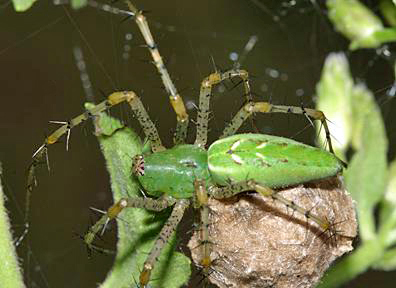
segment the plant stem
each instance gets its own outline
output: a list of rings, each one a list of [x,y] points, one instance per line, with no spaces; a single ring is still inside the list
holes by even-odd
[[[2,288],[10,288],[25,287],[18,262],[16,253],[15,248],[13,244],[13,239],[11,234],[10,225],[9,219],[4,205],[5,199],[2,188],[1,181],[0,182],[0,257],[1,261],[0,266],[0,279]],[[1,164],[0,165],[0,177],[2,173]]]

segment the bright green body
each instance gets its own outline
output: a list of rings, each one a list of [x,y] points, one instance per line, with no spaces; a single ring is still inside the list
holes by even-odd
[[[231,182],[247,181],[251,179],[263,185],[271,188],[284,187],[333,176],[343,168],[341,163],[332,153],[285,138],[262,134],[238,134],[214,142],[207,151],[194,145],[179,145],[167,150],[145,156],[144,175],[138,176],[140,182],[146,191],[153,196],[158,196],[164,193],[175,198],[189,198],[193,196],[194,190],[193,179],[201,179],[206,180],[208,186],[213,185],[223,186]]]
[[[178,145],[166,150],[144,156],[145,166],[144,171],[144,176],[137,177],[147,193],[153,196],[158,196],[166,194],[175,198],[189,198],[193,196],[194,188],[194,179],[200,179],[205,180],[209,183],[211,178],[208,170],[207,151],[194,145],[188,144],[183,145]]]

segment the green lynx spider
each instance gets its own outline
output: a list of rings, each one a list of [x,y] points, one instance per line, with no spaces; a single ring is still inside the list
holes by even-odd
[[[169,150],[164,147],[155,126],[137,95],[133,91],[113,92],[106,100],[67,122],[55,122],[63,125],[46,138],[44,142],[33,155],[33,160],[28,172],[27,197],[26,211],[28,216],[30,194],[36,184],[35,169],[44,157],[48,163],[47,147],[58,141],[61,136],[67,134],[67,150],[71,129],[81,123],[122,102],[127,102],[151,144],[152,155],[137,155],[134,160],[133,172],[148,195],[160,198],[123,198],[109,208],[107,212],[87,232],[84,239],[89,248],[93,248],[92,243],[96,234],[103,230],[109,221],[117,217],[124,208],[137,207],[157,211],[173,206],[172,214],[161,231],[144,264],[139,283],[144,288],[150,280],[150,274],[163,247],[181,220],[186,209],[193,201],[195,207],[201,209],[201,237],[203,253],[201,264],[206,272],[211,266],[208,226],[208,212],[207,201],[208,195],[217,198],[226,198],[241,192],[254,190],[263,195],[279,201],[318,225],[324,231],[334,235],[333,226],[330,221],[315,214],[276,193],[272,188],[284,187],[335,175],[342,170],[343,163],[335,157],[325,116],[321,111],[300,107],[273,105],[267,102],[253,102],[250,90],[248,71],[237,69],[212,73],[202,81],[199,99],[199,106],[196,123],[196,139],[194,144],[185,144],[189,119],[184,103],[172,81],[154,41],[144,15],[126,0],[130,12],[120,10],[112,11],[118,14],[122,12],[133,17],[141,32],[164,84],[177,119],[177,124],[174,139],[175,146]],[[331,153],[284,138],[261,134],[235,134],[244,121],[255,113],[278,113],[302,114],[309,119],[319,120],[323,126]],[[206,150],[209,118],[209,105],[212,87],[223,81],[236,77],[242,78],[247,103],[236,114],[223,131],[219,140],[215,142]],[[171,172],[158,172],[166,170]]]

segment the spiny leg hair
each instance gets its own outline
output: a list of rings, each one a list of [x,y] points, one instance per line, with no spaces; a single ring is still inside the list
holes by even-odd
[[[189,120],[183,101],[176,88],[166,68],[153,37],[143,12],[139,10],[129,1],[125,1],[130,11],[126,11],[106,4],[103,4],[93,0],[88,0],[87,4],[92,7],[114,14],[122,14],[132,16],[142,34],[153,60],[153,62],[157,69],[160,75],[165,88],[169,96],[171,104],[177,116],[177,125],[173,143],[178,144],[184,143],[187,135],[187,131]],[[57,0],[56,4],[65,4],[66,1]]]
[[[201,147],[205,146],[207,142],[209,115],[210,114],[209,109],[210,98],[213,86],[218,84],[225,80],[234,78],[235,77],[239,77],[242,79],[247,100],[250,103],[252,100],[248,75],[248,71],[236,69],[232,69],[225,72],[216,72],[211,74],[202,81],[200,90],[199,105],[199,109],[197,115],[197,132],[196,139],[194,144]]]
[[[308,219],[317,224],[324,232],[328,232],[332,233],[333,226],[330,221],[317,215],[306,209],[298,205],[293,201],[287,199],[282,196],[276,191],[268,187],[262,185],[252,180],[231,183],[227,186],[220,187],[212,186],[209,189],[209,194],[214,197],[218,199],[228,198],[233,196],[239,193],[247,191],[255,191],[264,196],[276,200],[285,205],[289,208],[303,215]]]
[[[252,114],[257,113],[287,113],[303,115],[312,123],[310,119],[319,120],[323,126],[326,135],[326,139],[329,147],[329,151],[334,154],[334,152],[331,141],[330,132],[327,123],[326,118],[323,112],[319,110],[302,107],[291,106],[281,105],[274,105],[267,102],[255,102],[249,101],[238,111],[231,121],[224,130],[220,138],[224,138],[235,134],[236,132],[241,126]]]
[[[208,228],[209,226],[209,215],[208,198],[208,194],[206,189],[205,180],[195,180],[194,183],[195,192],[194,203],[194,208],[200,209],[200,241],[201,255],[200,264],[203,269],[202,269],[205,279],[209,274],[210,266],[212,262],[210,257],[211,251]]]
[[[184,214],[185,210],[189,207],[190,203],[188,199],[182,199],[177,201],[168,220],[162,228],[160,233],[155,242],[149,254],[144,263],[143,270],[140,275],[140,279],[139,280],[141,287],[146,287],[150,279],[151,272],[153,269],[155,264],[158,260],[161,251],[171,236],[176,229]]]
[[[92,243],[94,241],[95,237],[101,230],[104,231],[108,222],[116,218],[120,214],[123,209],[128,208],[143,208],[152,211],[160,211],[165,209],[175,204],[175,200],[170,198],[150,199],[152,198],[124,198],[120,199],[117,203],[113,204],[107,211],[87,232],[84,237],[84,241],[90,250],[95,248]]]
[[[157,130],[154,124],[151,120],[146,110],[142,104],[138,96],[133,91],[126,91],[122,92],[115,92],[109,95],[107,99],[96,105],[92,108],[66,122],[67,123],[60,127],[47,137],[42,145],[35,152],[32,157],[32,161],[28,169],[25,215],[26,227],[28,227],[28,219],[30,207],[30,199],[32,191],[37,184],[35,173],[37,166],[41,164],[45,158],[49,170],[48,151],[48,146],[58,142],[63,135],[69,133],[71,129],[89,119],[96,117],[101,113],[114,106],[125,101],[129,104],[135,116],[141,125],[146,136],[151,142],[152,151],[155,152],[165,150],[165,147],[163,146]]]
[[[170,101],[173,108],[176,114],[177,118],[177,125],[175,134],[174,139],[174,144],[180,144],[185,142],[189,120],[189,118],[182,98],[179,94],[166,68],[152,35],[145,17],[142,12],[137,9],[130,1],[125,1],[133,15],[134,19],[140,30],[145,40],[147,47],[151,54],[154,63],[160,75],[165,88],[169,96]]]

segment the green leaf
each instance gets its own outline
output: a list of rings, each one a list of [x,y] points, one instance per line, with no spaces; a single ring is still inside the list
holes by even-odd
[[[382,259],[377,262],[372,267],[378,270],[389,271],[396,269],[396,248],[395,248],[388,250],[382,257]]]
[[[391,0],[382,0],[380,3],[379,7],[382,14],[387,22],[392,26],[396,26],[396,11],[395,2],[394,2]]]
[[[389,168],[389,178],[388,183],[384,197],[382,200],[380,214],[379,229],[379,233],[381,237],[381,241],[387,246],[395,245],[396,241],[396,161],[392,162]]]
[[[169,215],[169,209],[163,212],[157,213],[150,212],[143,209],[127,208],[122,212],[118,221],[118,235],[117,254],[114,266],[104,282],[100,287],[104,288],[111,287],[131,287],[138,282],[140,271],[156,237]],[[142,145],[140,139],[134,131],[124,126],[117,120],[104,114],[94,119],[95,129],[107,166],[110,175],[114,201],[118,201],[122,197],[142,197],[137,180],[131,175],[132,159],[136,154],[141,153]],[[188,281],[191,273],[191,264],[190,259],[180,253],[174,251],[176,243],[176,235],[174,235],[166,246],[159,259],[152,273],[150,283],[151,287],[179,287]]]
[[[21,288],[25,287],[19,266],[11,232],[9,219],[4,204],[5,196],[3,193],[1,181],[0,182],[0,257],[1,261],[0,266],[0,282],[2,288],[14,288],[16,287]],[[0,163],[0,177],[2,172]]]
[[[78,9],[83,7],[87,5],[87,0],[71,0],[71,5],[73,9]]]
[[[332,142],[337,156],[342,157],[349,145],[352,132],[352,121],[351,98],[354,83],[349,70],[349,65],[345,56],[343,53],[331,53],[326,59],[322,72],[320,81],[316,87],[316,93],[318,97],[317,108],[325,113],[325,115],[329,121],[329,128],[332,138],[336,140]],[[325,134],[321,132],[320,136],[321,136],[320,140],[322,144],[326,142]],[[317,127],[317,131],[322,131],[323,127],[320,123]]]
[[[12,0],[14,7],[14,9],[18,12],[23,12],[29,9],[37,0]],[[79,9],[87,5],[87,0],[71,0],[71,7],[74,9]]]
[[[374,240],[369,240],[363,245],[359,247],[351,254],[343,258],[325,274],[317,288],[329,288],[340,287],[344,283],[351,280],[368,269],[369,269],[373,262],[377,261],[382,255],[383,250],[381,246]]]
[[[13,0],[14,9],[18,12],[23,12],[29,9],[37,0]]]
[[[328,12],[329,18],[337,30],[351,41],[349,49],[354,50],[360,48],[374,48],[379,47],[382,43],[395,40],[396,33],[388,33],[391,31],[387,31],[386,35],[382,34],[384,28],[381,19],[371,11],[358,0],[327,0],[326,2],[329,13]]]
[[[387,187],[387,142],[385,130],[380,111],[371,92],[363,85],[355,85],[350,89],[352,81],[348,72],[341,70],[340,78],[348,77],[348,80],[343,80],[349,84],[341,86],[343,78],[337,81],[333,80],[327,83],[323,75],[317,91],[327,88],[324,94],[318,92],[319,102],[327,104],[322,108],[326,114],[326,109],[340,110],[340,114],[344,116],[338,125],[342,127],[348,125],[349,136],[346,147],[351,143],[355,152],[344,175],[347,189],[357,203],[357,208],[361,243],[358,248],[331,268],[325,276],[319,287],[337,287],[362,273],[374,265],[379,269],[389,268],[392,264],[390,258],[393,254],[385,249],[390,243],[390,235],[394,235],[394,223],[393,218],[395,197],[392,186],[396,185],[391,179]],[[382,200],[380,227],[377,231],[374,210]],[[332,102],[332,97],[341,98],[338,94],[344,95],[347,99]],[[385,189],[387,194],[388,202],[383,200]],[[338,79],[334,67],[333,69],[334,75],[330,74],[333,78]],[[349,109],[341,106],[348,105]],[[334,108],[330,105],[339,105]],[[347,115],[343,110],[349,111]],[[327,117],[332,121],[331,115]],[[338,62],[334,61],[334,66]],[[325,97],[324,101],[320,97]]]
[[[352,96],[352,104],[353,124],[352,129],[353,133],[352,142],[357,151],[354,155],[345,174],[346,184],[347,189],[352,196],[357,202],[360,236],[363,241],[375,238],[376,233],[374,215],[374,209],[384,194],[386,185],[387,175],[387,142],[384,125],[382,120],[381,113],[375,102],[373,95],[367,88],[362,85],[357,85],[354,89]]]

